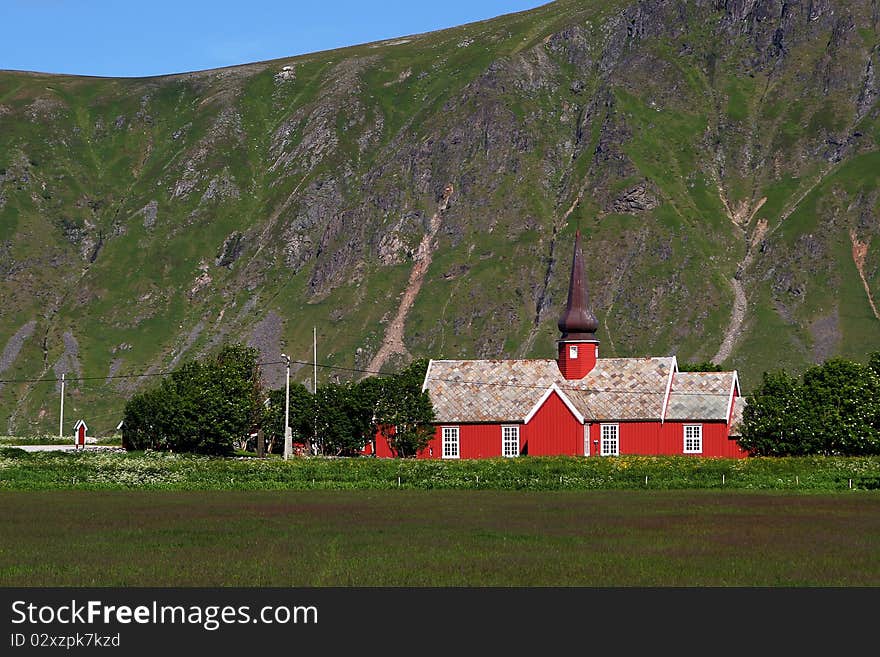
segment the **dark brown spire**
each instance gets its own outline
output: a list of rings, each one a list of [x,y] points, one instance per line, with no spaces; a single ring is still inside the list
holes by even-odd
[[[562,334],[562,340],[596,340],[595,332],[598,328],[598,322],[590,307],[589,297],[585,280],[583,258],[581,247],[580,230],[576,234],[568,296],[566,307],[558,322],[558,327]]]

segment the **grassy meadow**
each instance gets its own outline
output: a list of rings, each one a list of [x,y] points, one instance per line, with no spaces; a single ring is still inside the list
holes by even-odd
[[[0,490],[48,490],[71,489],[102,490],[215,490],[364,489],[559,490],[657,489],[782,490],[809,492],[848,492],[852,490],[880,490],[880,457],[821,457],[732,459],[679,456],[622,456],[610,458],[540,457],[446,460],[430,460],[355,458],[297,458],[285,461],[276,456],[264,459],[243,456],[228,458],[153,452],[96,451],[28,453],[18,449],[0,446]]]
[[[869,492],[807,495],[781,492],[655,491],[547,491],[407,490],[343,491],[74,491],[0,492],[0,586],[718,586],[880,586],[880,496]]]
[[[880,458],[753,458],[745,460],[631,456],[608,458],[535,457],[450,461],[308,458],[213,458],[189,455],[112,451],[36,452],[0,447],[0,586],[877,586],[880,576]]]

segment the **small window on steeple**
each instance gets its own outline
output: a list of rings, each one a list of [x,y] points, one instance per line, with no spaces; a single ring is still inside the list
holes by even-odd
[[[570,345],[569,348],[569,358],[572,359],[577,359],[578,357],[578,349],[577,345]]]

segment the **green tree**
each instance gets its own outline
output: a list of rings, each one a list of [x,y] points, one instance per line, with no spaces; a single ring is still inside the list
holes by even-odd
[[[300,383],[291,383],[289,394],[289,421],[292,432],[292,442],[296,444],[309,445],[314,432],[315,420],[315,404],[314,395]],[[281,388],[269,392],[267,398],[269,403],[264,403],[264,407],[261,424],[269,453],[283,453],[285,402],[285,389]]]
[[[865,365],[836,357],[808,369],[800,381],[784,372],[764,373],[762,385],[748,397],[743,414],[743,434],[739,443],[752,454],[777,456],[800,455],[857,455],[880,454],[880,377],[871,365]]]
[[[425,448],[434,434],[433,422],[435,418],[433,407],[428,394],[421,390],[428,364],[427,359],[420,359],[413,362],[398,374],[387,380],[384,393],[378,401],[375,417],[375,428],[388,443],[393,453],[402,458],[413,457]]]
[[[135,395],[129,400],[125,407],[122,434],[122,444],[125,449],[130,450],[163,449],[168,438],[164,433],[165,420],[163,420],[166,397],[161,386]]]
[[[803,409],[805,422],[816,434],[813,453],[854,456],[880,453],[880,378],[870,366],[839,358],[835,358],[808,369],[803,376]]]
[[[716,372],[723,371],[722,366],[708,361],[703,361],[701,362],[686,362],[678,363],[678,370],[682,372]]]
[[[771,456],[802,455],[812,453],[813,446],[806,440],[807,428],[803,420],[803,390],[798,380],[784,371],[764,372],[762,383],[754,392],[747,396],[747,403],[743,411],[742,435],[739,441],[740,445],[753,455]]]
[[[336,456],[350,456],[359,453],[364,445],[362,435],[359,431],[353,396],[354,383],[347,382],[343,383],[330,383],[318,387],[318,392],[316,396],[317,418],[316,446],[319,453]]]
[[[371,376],[363,379],[356,384],[352,391],[352,410],[354,418],[354,429],[358,435],[362,446],[371,445],[375,448],[374,443],[377,431],[377,414],[386,396],[389,392],[391,378],[383,376]]]
[[[240,344],[225,345],[216,355],[203,361],[193,361],[186,363],[162,380],[158,386],[133,397],[126,405],[123,421],[123,445],[130,449],[157,449],[221,455],[231,454],[236,443],[245,441],[249,433],[258,426],[262,414],[260,381],[256,350]]]

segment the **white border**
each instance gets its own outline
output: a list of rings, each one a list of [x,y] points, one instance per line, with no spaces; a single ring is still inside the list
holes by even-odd
[[[501,453],[502,457],[509,458],[519,457],[521,448],[521,433],[519,424],[511,424],[501,424]],[[516,439],[517,445],[516,454],[510,455],[504,453],[505,444],[504,433],[505,428],[516,430]]]
[[[529,412],[523,419],[523,424],[527,424],[553,392],[556,392],[566,406],[580,423],[584,424],[584,417],[576,408],[568,398],[554,382],[545,392]]]
[[[460,459],[461,448],[460,441],[460,425],[441,425],[441,434],[440,432],[441,441],[440,445],[441,459]],[[456,433],[456,440],[457,454],[454,456],[445,456],[445,449],[446,440],[443,434],[445,429],[455,429]]]
[[[692,422],[688,424],[683,424],[682,428],[683,432],[682,434],[683,444],[683,454],[703,454],[703,423],[698,424]],[[691,428],[695,427],[699,428],[699,442],[700,448],[698,451],[694,450],[687,450],[687,428]]]
[[[422,385],[421,392],[425,392],[428,383],[430,371],[435,359],[431,359],[430,358],[428,366],[426,370],[425,378]]]
[[[733,370],[733,380],[730,393],[726,422],[729,430],[732,419],[733,407],[735,400],[734,393],[741,395],[741,391],[739,387],[738,375],[737,370]]]
[[[620,456],[620,423],[610,422],[612,423],[600,423],[599,456]],[[605,454],[604,451],[604,439],[602,435],[602,428],[606,426],[612,426],[616,427],[616,446],[617,448],[615,453]]]
[[[662,408],[661,407],[660,421],[662,426],[665,421],[666,415],[668,408],[668,402],[670,397],[674,375],[678,370],[676,355],[672,355],[672,365],[668,379],[667,385]]]

